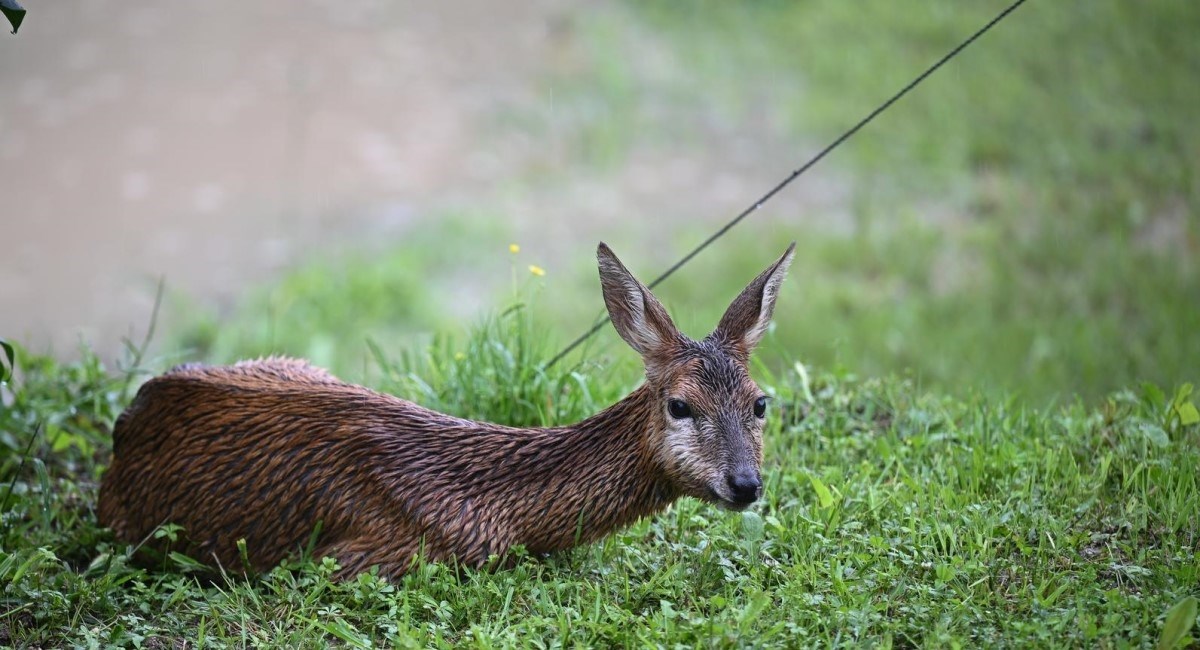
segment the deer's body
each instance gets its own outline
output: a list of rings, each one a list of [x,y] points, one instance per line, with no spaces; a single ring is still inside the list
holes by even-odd
[[[345,383],[295,360],[273,359],[224,367],[179,369],[146,383],[114,431],[114,458],[101,495],[100,518],[128,542],[142,541],[164,522],[183,525],[195,556],[241,570],[236,541],[244,538],[253,569],[266,569],[305,547],[321,521],[314,556],[332,555],[350,574],[379,563],[384,573],[402,573],[423,542],[426,557],[477,564],[519,542],[533,552],[553,551],[584,543],[664,507],[676,496],[667,483],[655,480],[645,444],[638,437],[649,405],[642,391],[572,428],[522,430],[454,418],[387,395]]]
[[[767,321],[788,255],[760,277],[752,316],[755,338],[735,341],[738,331],[719,331],[699,343],[677,333],[659,304],[615,259],[601,247],[602,277],[614,325],[646,359],[648,381],[619,403],[574,426],[543,429],[519,429],[460,419],[342,381],[301,361],[275,358],[222,367],[182,366],[146,383],[114,427],[114,459],[102,481],[98,517],[125,542],[164,546],[151,535],[163,523],[182,525],[185,549],[202,561],[236,570],[243,568],[237,541],[244,539],[250,568],[263,571],[315,541],[314,556],[335,556],[347,576],[377,565],[384,576],[403,574],[417,553],[476,566],[520,543],[536,554],[589,542],[661,509],[685,493],[740,509],[756,499],[761,488],[761,397],[745,370],[745,359]],[[751,284],[721,322],[739,328],[730,316],[755,283]]]

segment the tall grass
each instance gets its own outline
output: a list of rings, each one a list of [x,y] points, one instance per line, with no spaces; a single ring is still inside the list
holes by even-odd
[[[591,415],[632,389],[630,367],[615,373],[594,361],[544,367],[545,362],[556,352],[554,339],[532,315],[526,302],[517,302],[500,314],[483,319],[468,335],[460,338],[447,334],[436,336],[427,348],[417,351],[405,351],[392,360],[375,344],[371,347],[383,374],[379,384],[386,390],[440,411],[471,419],[503,422],[510,425],[544,427],[570,423]]]

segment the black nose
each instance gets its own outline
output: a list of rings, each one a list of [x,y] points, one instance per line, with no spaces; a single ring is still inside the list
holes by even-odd
[[[731,490],[733,501],[740,504],[746,504],[753,503],[760,496],[762,485],[758,472],[742,470],[731,474],[727,476],[727,482]]]

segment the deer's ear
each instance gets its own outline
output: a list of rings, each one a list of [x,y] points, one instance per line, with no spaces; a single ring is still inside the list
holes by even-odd
[[[645,359],[661,356],[678,339],[679,333],[663,306],[626,268],[605,243],[600,243],[597,252],[603,294],[609,315],[619,335]]]
[[[731,304],[722,318],[714,334],[716,338],[726,341],[742,354],[747,355],[757,346],[766,332],[772,316],[778,291],[793,258],[795,243],[793,242],[782,256],[752,281]]]

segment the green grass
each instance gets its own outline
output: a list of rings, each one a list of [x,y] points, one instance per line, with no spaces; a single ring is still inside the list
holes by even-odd
[[[664,513],[598,543],[545,559],[518,556],[514,568],[488,573],[427,563],[391,585],[368,574],[346,584],[332,583],[332,561],[294,562],[255,579],[204,578],[182,557],[150,570],[137,567],[95,520],[97,478],[107,460],[111,422],[126,400],[127,373],[109,374],[90,357],[70,366],[21,355],[0,416],[0,475],[8,495],[0,538],[0,644],[17,646],[166,647],[185,641],[192,647],[269,646],[525,647],[529,645],[605,647],[870,646],[1150,646],[1160,637],[1169,607],[1200,593],[1200,426],[1193,423],[1192,396],[1145,385],[1115,393],[1093,408],[1080,403],[1044,408],[993,397],[947,398],[919,390],[911,381],[758,370],[765,387],[778,397],[767,434],[766,500],[748,513],[728,513],[686,498]],[[449,412],[517,424],[552,424],[578,420],[629,389],[637,377],[630,352],[615,366],[538,370],[551,346],[525,310],[517,309],[488,321],[457,343],[444,338],[417,354],[384,363],[381,385]]]

